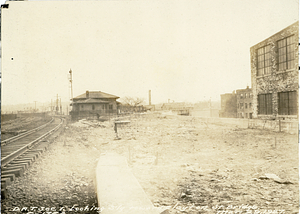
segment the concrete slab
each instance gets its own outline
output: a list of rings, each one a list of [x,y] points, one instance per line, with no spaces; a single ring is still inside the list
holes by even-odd
[[[159,214],[161,211],[154,207],[152,203],[129,168],[125,157],[115,154],[106,154],[101,156],[98,163],[96,172],[97,182],[97,189],[98,205],[102,210],[101,214],[114,214],[118,213],[127,214]]]

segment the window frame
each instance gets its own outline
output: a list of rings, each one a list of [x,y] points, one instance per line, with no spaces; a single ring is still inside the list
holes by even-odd
[[[297,104],[298,100],[297,91],[288,91],[284,92],[278,92],[278,115],[298,115],[298,109]]]
[[[277,56],[278,68],[277,68],[279,72],[282,71],[284,71],[292,69],[295,67],[295,59],[296,61],[295,54],[295,49],[294,44],[295,46],[295,41],[294,35],[290,35],[290,36],[284,38],[277,41],[277,52],[278,52]],[[283,42],[285,44],[279,44]],[[282,49],[282,53],[281,55],[281,51]]]
[[[266,45],[257,49],[257,72],[256,74],[258,77],[266,75],[271,74],[272,70],[271,69],[272,65],[271,60],[271,47],[270,45]]]
[[[273,113],[273,101],[272,103],[273,98],[272,93],[269,93],[265,94],[258,94],[258,98],[257,96],[258,102],[258,115],[272,115]]]

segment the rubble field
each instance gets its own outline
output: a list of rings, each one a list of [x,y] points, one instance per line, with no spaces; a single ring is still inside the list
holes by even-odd
[[[114,131],[113,120],[104,122],[84,120],[68,124],[63,133],[52,143],[47,151],[26,171],[25,175],[17,179],[8,189],[8,198],[2,201],[2,213],[16,213],[22,209],[26,213],[31,207],[37,207],[34,213],[44,213],[41,207],[67,213],[80,213],[97,213],[92,207],[98,207],[95,189],[95,170],[100,154],[114,152],[127,157],[129,166],[155,207],[167,208],[169,214],[182,213],[257,213],[285,213],[289,214],[298,213],[299,209],[298,156],[298,136],[282,132],[276,132],[258,129],[246,129],[226,124],[209,122],[207,119],[158,113],[147,113],[119,118],[131,122],[118,127],[118,140]],[[79,208],[87,208],[80,212]]]

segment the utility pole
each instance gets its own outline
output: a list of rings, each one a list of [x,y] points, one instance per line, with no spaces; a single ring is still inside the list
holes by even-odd
[[[35,113],[36,111],[36,102],[38,101],[34,101],[35,103]]]
[[[62,111],[61,98],[60,99],[60,113],[62,116]]]
[[[56,106],[56,112],[57,114],[59,109],[58,100],[58,95],[57,93]]]
[[[73,83],[72,75],[72,71],[70,68],[69,74],[69,78],[68,76],[70,84],[71,98],[71,103],[73,106],[73,92],[72,81]],[[71,111],[73,107],[72,105],[71,109]]]

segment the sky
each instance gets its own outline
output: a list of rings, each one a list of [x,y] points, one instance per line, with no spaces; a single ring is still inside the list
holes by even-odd
[[[9,8],[2,11],[2,105],[52,101],[58,95],[64,102],[70,99],[68,72],[72,68],[73,76],[73,97],[89,91],[101,91],[121,97],[127,96],[144,98],[148,103],[148,91],[151,90],[152,103],[161,103],[170,100],[177,102],[196,102],[209,99],[220,100],[220,95],[251,86],[250,69],[250,47],[260,42],[299,20],[298,0],[204,0],[126,1],[116,1],[19,1],[9,2]]]

